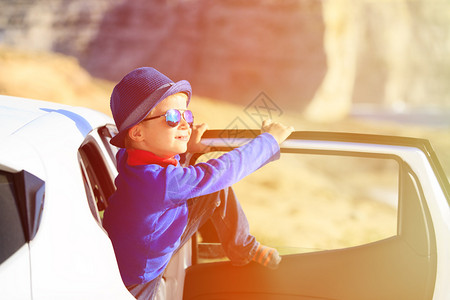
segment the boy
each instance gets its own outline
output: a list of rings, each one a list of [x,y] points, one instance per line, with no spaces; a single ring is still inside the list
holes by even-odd
[[[212,220],[227,255],[234,265],[244,265],[253,260],[271,268],[276,268],[281,259],[276,250],[259,244],[249,233],[247,220],[230,186],[267,163],[279,157],[279,144],[285,140],[294,128],[267,121],[263,123],[261,134],[246,145],[207,162],[181,168],[178,156],[188,150],[194,152],[205,148],[200,143],[201,136],[208,127],[204,124],[194,127],[192,113],[187,109],[192,93],[190,83],[184,80],[175,83],[163,74],[152,68],[145,67],[134,70],[125,76],[115,87],[111,96],[111,110],[119,132],[110,142],[121,148],[117,155],[118,175],[115,181],[117,190],[111,197],[104,215],[103,224],[112,241],[123,281],[132,294],[139,299],[151,299],[156,291],[164,270],[173,254],[188,240],[207,219]]]

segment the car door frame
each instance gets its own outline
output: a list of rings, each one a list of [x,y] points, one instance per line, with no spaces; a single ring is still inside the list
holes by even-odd
[[[378,297],[395,299],[406,295],[420,299],[444,299],[450,292],[445,283],[450,279],[449,207],[449,192],[448,181],[436,156],[429,142],[422,139],[360,134],[320,132],[294,132],[281,146],[281,153],[312,153],[342,155],[366,155],[395,157],[400,163],[403,176],[402,181],[412,184],[419,194],[416,209],[412,212],[400,210],[400,217],[406,220],[417,216],[417,211],[423,217],[425,253],[420,254],[425,260],[426,283],[421,276],[402,282],[403,287],[399,289],[397,281],[392,285],[387,280],[368,284],[369,280],[360,275],[357,268],[345,276],[333,277],[330,265],[334,265],[335,270],[348,268],[348,264],[355,261],[355,257],[361,256],[361,263],[373,256],[386,252],[399,251],[398,242],[408,231],[407,226],[399,225],[399,234],[392,238],[361,246],[338,250],[296,255],[283,256],[284,264],[277,270],[271,273],[252,264],[246,267],[234,268],[228,263],[219,263],[194,265],[187,270],[185,289],[185,299],[251,299],[310,299],[358,299],[382,299]],[[210,146],[212,151],[228,151],[243,144],[260,133],[256,130],[209,130],[203,136],[204,143]],[[414,292],[394,291],[408,288],[411,284],[423,284],[421,296]],[[379,271],[388,272],[393,265],[401,260],[388,261]],[[411,270],[407,269],[398,273],[398,277],[411,275]],[[341,292],[346,289],[360,290],[350,293]],[[193,155],[191,163],[195,162],[199,155]],[[296,269],[308,270],[300,274]],[[372,272],[369,264],[366,272]],[[321,269],[329,272],[317,273]],[[322,291],[315,295],[313,291]],[[218,282],[228,282],[223,285]],[[389,289],[393,292],[383,292]],[[405,243],[407,248],[411,244]],[[399,262],[405,264],[407,260]]]

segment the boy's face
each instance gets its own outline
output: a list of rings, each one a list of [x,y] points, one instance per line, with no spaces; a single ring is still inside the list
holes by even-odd
[[[138,124],[131,128],[129,133],[130,137],[134,142],[134,147],[143,150],[149,151],[163,158],[173,157],[175,155],[183,153],[187,151],[187,146],[191,133],[191,128],[184,118],[182,116],[178,125],[174,127],[170,127],[166,122],[165,116],[154,119],[145,121]],[[182,93],[178,93],[168,97],[162,101],[148,114],[146,118],[165,114],[168,109],[178,109],[182,112],[187,109],[187,102],[188,98],[186,94]]]

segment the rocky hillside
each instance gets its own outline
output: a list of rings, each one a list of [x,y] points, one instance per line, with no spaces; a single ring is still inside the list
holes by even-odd
[[[155,66],[175,79],[186,78],[190,80],[197,94],[223,99],[249,102],[263,90],[274,98],[296,98],[300,104],[309,101],[322,80],[326,68],[322,42],[323,30],[320,2],[314,1],[167,1],[79,1],[46,0],[34,1],[29,0],[9,3],[0,25],[5,28],[1,43],[34,49],[56,51],[75,56],[91,74],[112,80],[117,80],[134,67],[145,65]]]
[[[118,1],[108,0],[85,1],[81,0],[11,0],[0,2],[0,44],[31,50],[58,52],[74,56],[91,75],[116,81],[134,67],[145,65],[155,66],[175,79],[185,78],[191,81],[197,94],[234,102],[250,103],[262,90],[283,108],[301,110],[313,100],[313,105],[308,108],[311,118],[325,120],[348,113],[351,104],[357,101],[376,103],[399,110],[410,108],[437,107],[450,107],[450,13],[450,2],[442,0],[391,0],[383,1],[361,0],[337,0],[329,1],[307,0],[226,0],[151,0]]]
[[[353,102],[376,103],[385,109],[397,112],[407,112],[411,110],[440,110],[444,108],[450,111],[450,86],[448,82],[450,75],[450,2],[418,0],[414,1],[399,0],[373,1],[336,0],[323,2],[323,13],[325,25],[324,43],[327,56],[327,73],[306,114],[313,120],[327,120],[348,114]],[[324,109],[332,110],[334,114],[323,114]]]
[[[103,112],[107,114],[111,114],[109,108],[109,96],[113,87],[113,83],[94,78],[85,70],[79,65],[76,59],[59,54],[40,52],[30,52],[7,48],[0,47],[0,94],[51,101],[65,104],[89,107]]]

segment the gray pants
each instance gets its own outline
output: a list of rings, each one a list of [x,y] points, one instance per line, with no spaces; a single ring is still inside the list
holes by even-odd
[[[206,221],[210,219],[215,227],[222,245],[226,254],[234,265],[244,265],[250,262],[258,246],[256,238],[249,234],[249,226],[245,215],[234,193],[233,189],[230,187],[217,192],[188,200],[188,206],[189,210],[188,219],[188,223],[181,238],[179,249],[191,238]],[[132,285],[127,287],[130,292],[139,300],[148,300],[154,298],[163,274],[146,283]]]

